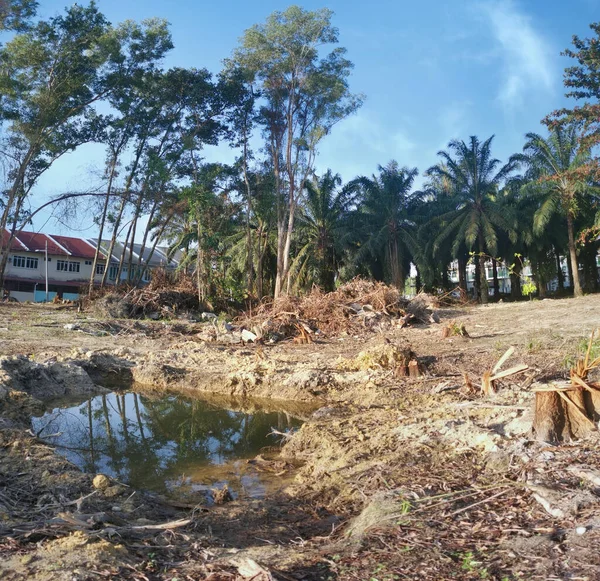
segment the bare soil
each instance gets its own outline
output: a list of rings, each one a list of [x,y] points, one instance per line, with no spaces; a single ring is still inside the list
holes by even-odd
[[[553,446],[532,440],[533,384],[568,377],[568,367],[593,329],[600,326],[600,296],[438,309],[441,324],[359,330],[320,338],[310,345],[284,342],[260,346],[206,340],[209,322],[101,319],[68,307],[0,304],[0,571],[3,579],[255,579],[303,580],[486,579],[600,579],[597,545],[600,538],[600,462],[597,433],[582,441]],[[312,404],[316,410],[281,452],[282,459],[301,465],[287,489],[262,500],[235,501],[212,507],[184,507],[113,481],[106,487],[95,489],[92,474],[83,474],[28,431],[30,417],[58,396],[111,388],[195,392],[216,397],[237,409],[269,402],[277,410],[284,400]],[[496,394],[485,397],[479,391],[482,377],[511,345],[516,350],[504,367],[525,363],[529,369],[499,381]],[[419,378],[398,377],[390,361],[409,350],[414,353],[424,374]],[[469,335],[442,338],[442,327],[452,321],[464,325]]]

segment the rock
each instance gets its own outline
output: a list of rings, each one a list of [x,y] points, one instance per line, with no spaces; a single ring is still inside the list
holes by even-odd
[[[243,329],[241,335],[241,337],[242,341],[247,342],[254,342],[258,339],[257,335],[252,332],[245,329]]]
[[[106,475],[99,474],[94,477],[92,484],[94,488],[100,490],[104,490],[111,486],[111,481]]]
[[[64,329],[74,331],[79,329],[79,327],[77,324],[73,323],[68,323],[64,325]]]
[[[112,498],[124,494],[129,489],[125,486],[120,484],[115,484],[117,485],[110,486],[104,489],[103,492],[104,496],[108,498]]]

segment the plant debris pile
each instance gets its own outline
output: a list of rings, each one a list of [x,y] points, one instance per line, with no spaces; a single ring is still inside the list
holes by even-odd
[[[274,301],[262,303],[256,311],[244,313],[238,320],[239,324],[264,338],[280,338],[295,337],[302,333],[336,336],[344,333],[356,335],[368,331],[376,331],[391,325],[404,326],[408,324],[438,322],[434,310],[438,305],[435,297],[423,293],[411,300],[405,299],[397,288],[381,283],[356,278],[343,285],[334,292],[326,293],[316,288],[303,297],[282,296]]]
[[[83,307],[91,309],[97,314],[101,316],[120,319],[129,318],[150,318],[156,320],[162,318],[172,318],[186,312],[198,312],[205,305],[200,305],[197,293],[197,288],[193,278],[185,273],[170,274],[164,270],[156,270],[153,274],[149,284],[141,288],[127,286],[97,290],[84,299]]]

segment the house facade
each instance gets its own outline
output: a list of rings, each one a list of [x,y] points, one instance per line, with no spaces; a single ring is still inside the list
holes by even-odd
[[[21,231],[11,242],[5,276],[5,290],[12,298],[22,302],[28,301],[37,302],[51,301],[57,296],[71,301],[79,298],[80,290],[88,285],[92,275],[92,271],[97,244],[97,240]],[[149,282],[153,269],[160,267],[174,270],[178,265],[178,261],[173,259],[169,260],[165,248],[156,248],[151,257],[149,248],[142,252],[140,244],[134,244],[133,252],[124,249],[122,245],[117,244],[110,258],[108,258],[109,241],[102,241],[94,275],[94,283],[99,285],[106,268],[108,268],[107,280],[108,284],[115,284],[122,254],[124,264],[119,280],[128,280],[127,268],[131,260],[132,270],[142,275],[142,282]],[[3,231],[2,247],[6,248],[10,236],[8,231]],[[46,280],[48,288],[46,293]]]

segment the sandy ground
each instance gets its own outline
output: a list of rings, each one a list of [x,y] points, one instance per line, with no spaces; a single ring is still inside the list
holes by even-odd
[[[269,579],[377,579],[600,579],[596,547],[600,538],[600,471],[590,480],[580,475],[600,469],[595,433],[582,442],[551,446],[532,441],[533,384],[568,377],[568,367],[593,329],[600,326],[600,296],[438,310],[442,323],[404,328],[390,327],[353,336],[324,337],[309,346],[285,342],[260,347],[202,340],[206,323],[104,320],[60,306],[0,304],[0,508],[0,569],[3,579]],[[312,404],[318,409],[282,451],[283,459],[302,464],[285,492],[263,500],[237,501],[213,507],[180,507],[113,482],[101,489],[94,488],[91,475],[81,473],[26,431],[28,418],[49,399],[69,393],[93,393],[97,386],[210,393],[238,408],[256,405],[251,398],[266,398],[276,410],[283,399]],[[483,398],[478,389],[483,372],[490,369],[510,345],[516,349],[506,366],[527,363],[528,369],[499,383],[497,394]],[[425,375],[417,379],[398,377],[393,368],[378,364],[377,355],[392,350],[395,354],[413,350]],[[465,324],[469,336],[441,339],[441,327],[452,321]]]

